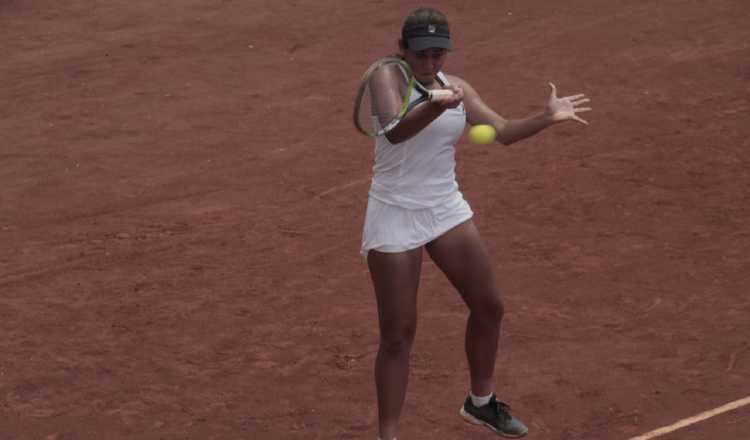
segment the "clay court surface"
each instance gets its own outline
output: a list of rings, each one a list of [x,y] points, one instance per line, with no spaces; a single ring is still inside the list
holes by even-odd
[[[353,131],[350,106],[361,71],[375,58],[393,52],[402,19],[418,3],[387,1],[1,1],[0,7],[0,439],[375,439],[376,417],[372,371],[378,337],[375,303],[366,266],[358,252],[372,157],[371,143]],[[507,306],[497,373],[497,392],[531,428],[530,440],[625,440],[750,395],[750,27],[746,0],[649,0],[599,1],[489,0],[435,2],[451,19],[456,47],[444,70],[466,78],[503,116],[518,117],[542,110],[552,80],[562,95],[584,92],[593,99],[588,128],[568,123],[509,147],[471,145],[464,139],[458,146],[459,181],[491,253]],[[420,318],[400,439],[491,439],[494,435],[464,423],[456,413],[469,387],[462,340],[467,311],[442,274],[427,259],[420,291]],[[750,436],[750,405],[658,438],[662,440],[747,440]]]

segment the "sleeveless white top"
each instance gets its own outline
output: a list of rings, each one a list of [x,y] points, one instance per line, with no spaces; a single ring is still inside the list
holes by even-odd
[[[384,135],[377,137],[375,143],[375,154],[372,183],[369,192],[370,196],[385,203],[409,209],[420,209],[442,205],[459,191],[455,176],[455,144],[463,133],[466,121],[465,109],[462,102],[457,108],[445,110],[441,115],[413,137],[399,144],[391,144]],[[437,76],[444,84],[448,84],[447,77],[440,71]],[[411,99],[418,99],[415,93]]]

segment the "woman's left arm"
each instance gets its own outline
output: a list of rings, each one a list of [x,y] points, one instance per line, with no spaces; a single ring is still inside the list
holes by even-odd
[[[561,98],[557,97],[556,87],[550,82],[551,92],[545,111],[541,113],[520,119],[505,119],[484,103],[474,88],[465,81],[459,78],[451,76],[450,81],[464,90],[464,104],[467,115],[467,120],[471,125],[484,124],[492,125],[496,129],[498,142],[508,145],[531,136],[556,123],[567,121],[575,121],[582,124],[589,124],[577,114],[590,111],[591,107],[580,107],[590,100],[583,94],[578,94]]]

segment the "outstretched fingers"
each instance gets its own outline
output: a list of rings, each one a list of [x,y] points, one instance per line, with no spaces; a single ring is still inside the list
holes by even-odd
[[[562,98],[561,99],[567,100],[572,102],[578,100],[580,100],[585,97],[585,94],[575,94],[577,95],[573,95]],[[585,98],[586,101],[588,101],[588,98]]]
[[[582,105],[589,103],[590,99],[583,93],[560,97],[557,96],[557,88],[552,82],[548,82],[551,89],[550,96],[549,107],[552,111],[552,113],[557,120],[572,120],[585,125],[589,123],[577,114],[580,113],[591,111],[592,107],[579,107]]]
[[[575,114],[570,118],[582,124],[586,125],[590,124],[587,121],[580,117]]]
[[[590,98],[584,98],[582,99],[570,97],[569,98],[565,98],[575,106],[590,102]],[[579,96],[584,96],[582,95],[576,95]]]
[[[570,103],[572,107],[573,113],[571,119],[588,126],[588,122],[576,114],[580,113],[592,111],[592,107],[578,107],[591,101],[588,97],[587,99],[584,94],[578,94],[563,98],[563,99]]]

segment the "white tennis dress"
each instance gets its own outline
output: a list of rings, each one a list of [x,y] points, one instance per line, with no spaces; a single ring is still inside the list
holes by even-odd
[[[461,104],[456,108],[447,110],[415,136],[399,144],[391,144],[384,135],[376,138],[373,173],[363,231],[361,254],[366,257],[369,250],[374,249],[383,252],[402,252],[425,245],[473,216],[473,212],[459,190],[455,175],[455,144],[463,133],[466,122],[465,107]],[[449,84],[442,71],[437,77],[445,84]]]

